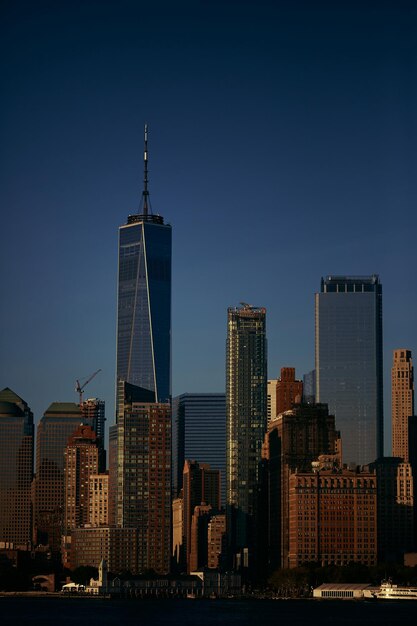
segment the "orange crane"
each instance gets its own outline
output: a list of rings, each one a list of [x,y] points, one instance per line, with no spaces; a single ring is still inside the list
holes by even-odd
[[[75,389],[78,394],[79,392],[79,404],[81,405],[82,403],[83,391],[87,384],[101,371],[103,370],[99,369],[89,376],[85,382],[81,385],[80,381],[77,378],[76,383],[76,387]]]

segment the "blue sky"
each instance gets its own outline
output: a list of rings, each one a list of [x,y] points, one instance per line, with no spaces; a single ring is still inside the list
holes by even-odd
[[[267,308],[269,376],[275,378],[282,366],[295,366],[300,377],[314,366],[314,296],[323,274],[380,274],[384,292],[385,407],[389,453],[390,373],[392,350],[402,346],[417,351],[416,228],[417,13],[414,1],[221,1],[165,2],[95,1],[29,2],[5,0],[1,8],[1,97],[0,198],[2,217],[0,333],[0,386],[10,386],[30,404],[37,420],[52,401],[76,401],[75,380],[102,369],[86,389],[86,395],[106,399],[108,424],[113,423],[116,307],[117,229],[139,205],[142,186],[142,139],[144,122],[149,124],[151,207],[173,225],[173,393],[224,390],[226,309],[243,301]]]

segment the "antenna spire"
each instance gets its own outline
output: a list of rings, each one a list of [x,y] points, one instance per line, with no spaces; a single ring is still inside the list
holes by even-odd
[[[143,199],[143,214],[148,217],[148,200],[149,196],[148,185],[148,149],[147,145],[148,135],[148,126],[149,125],[145,124],[144,129],[144,186],[142,195]]]

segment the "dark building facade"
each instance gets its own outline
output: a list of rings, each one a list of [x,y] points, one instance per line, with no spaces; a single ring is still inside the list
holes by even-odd
[[[36,474],[33,486],[34,510],[34,540],[35,544],[49,545],[53,552],[59,552],[61,548],[61,538],[64,522],[64,453],[69,438],[74,431],[82,423],[82,416],[79,405],[72,403],[63,403],[53,402],[45,412],[38,425],[36,447]]]
[[[335,417],[329,414],[327,405],[319,404],[300,404],[281,414],[269,424],[263,448],[264,463],[263,468],[263,486],[264,500],[263,505],[266,509],[266,529],[264,533],[268,546],[262,551],[268,555],[269,567],[272,571],[280,567],[289,567],[290,512],[289,505],[289,480],[291,473],[297,471],[311,471],[311,464],[321,455],[336,456],[340,466],[340,443],[339,434],[335,428]]]
[[[27,546],[31,540],[32,528],[31,486],[33,475],[34,435],[33,414],[25,401],[9,388],[5,388],[0,393],[0,542],[9,542],[17,546]]]
[[[206,464],[210,465],[211,469],[220,471],[222,491],[221,496],[223,503],[225,499],[226,459],[226,401],[224,393],[185,393],[173,398],[172,407],[173,473],[173,496],[177,497],[182,487],[182,479],[185,459],[194,459]]]
[[[158,403],[142,401],[144,390],[119,380],[117,427],[117,462],[112,465],[117,468],[116,525],[121,528],[134,528],[138,529],[137,542],[137,560],[139,571],[152,569],[159,573],[167,573],[170,568],[171,470],[171,408],[169,403]]]
[[[208,506],[217,512],[220,508],[220,474],[219,470],[211,469],[209,465],[192,460],[185,460],[183,472],[183,539],[184,551],[187,567],[187,571],[191,572],[191,536],[192,520],[194,513],[196,507],[201,505]]]
[[[253,536],[262,445],[267,425],[267,358],[266,335],[266,309],[243,304],[242,307],[228,308],[228,322],[226,368],[226,409],[227,431],[226,479],[227,529],[231,553],[242,553],[245,564],[249,564],[251,551],[254,543]]]
[[[83,401],[80,406],[82,415],[87,424],[90,425],[96,436],[99,449],[99,472],[104,472],[106,468],[105,434],[105,402],[97,398],[90,398]]]
[[[145,140],[144,163],[145,167],[144,188],[142,199],[141,213],[129,216],[126,224],[119,228],[118,306],[117,321],[117,360],[116,373],[117,379],[154,392],[156,402],[170,402],[171,390],[171,226],[164,223],[164,217],[150,213],[148,185],[148,169],[147,129],[145,127]]]
[[[373,461],[383,455],[383,389],[382,368],[383,362],[382,347],[382,286],[377,275],[364,277],[346,276],[329,276],[321,280],[321,292],[315,295],[316,402],[328,404],[330,413],[335,414],[337,427],[342,433],[344,462],[364,465]]]

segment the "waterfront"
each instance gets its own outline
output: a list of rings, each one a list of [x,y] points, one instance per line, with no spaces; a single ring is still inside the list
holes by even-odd
[[[76,624],[80,626],[157,626],[182,624],[180,626],[208,626],[217,624],[247,626],[268,626],[278,624],[282,626],[301,626],[309,624],[333,625],[378,626],[382,623],[386,626],[393,626],[404,620],[410,622],[417,617],[417,603],[359,601],[307,600],[147,600],[140,601],[108,600],[83,598],[41,597],[31,598],[2,596],[0,600],[0,619],[2,626],[29,623],[33,626],[55,626],[58,621],[61,626]]]

